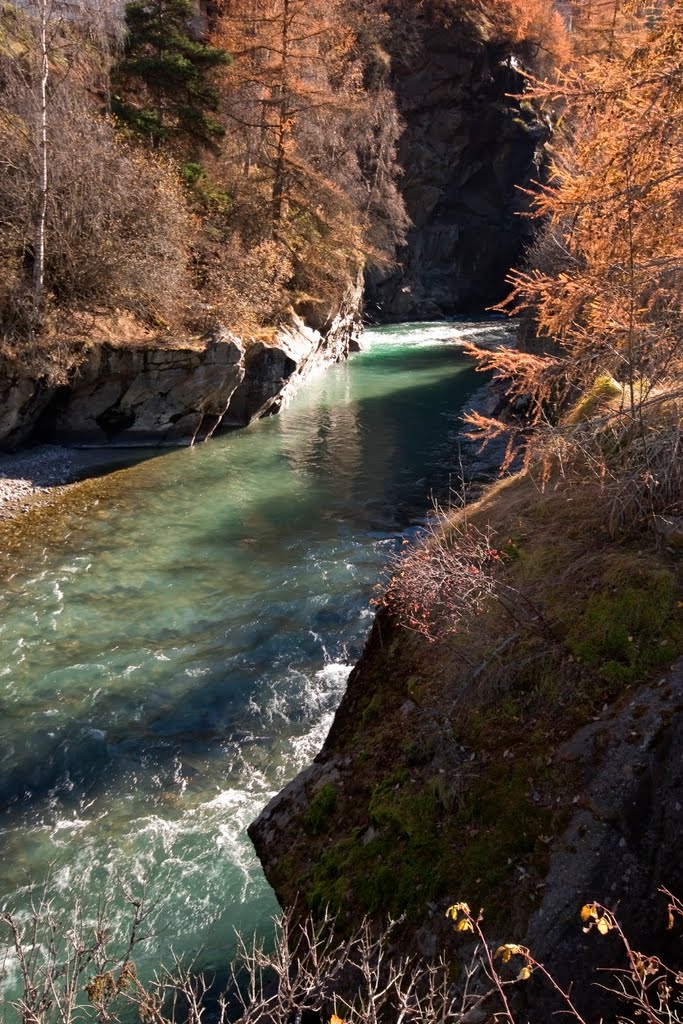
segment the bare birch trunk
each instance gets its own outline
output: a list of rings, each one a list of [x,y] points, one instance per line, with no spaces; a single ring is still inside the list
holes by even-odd
[[[49,75],[48,42],[47,38],[48,16],[48,0],[40,0],[38,15],[40,73],[39,86],[38,149],[39,178],[38,207],[35,240],[35,254],[33,285],[35,319],[39,319],[43,296],[46,240],[46,222],[48,195],[48,112],[47,94]]]

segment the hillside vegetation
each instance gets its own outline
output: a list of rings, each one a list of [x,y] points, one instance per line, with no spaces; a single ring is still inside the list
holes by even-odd
[[[389,264],[407,226],[395,149],[401,129],[391,85],[393,65],[413,51],[424,18],[461,21],[540,72],[560,57],[564,37],[557,14],[532,19],[523,3],[406,3],[387,0],[223,0],[203,13],[188,0],[134,0],[121,16],[88,0],[36,0],[0,8],[0,342],[3,352],[31,372],[62,378],[90,333],[199,337],[218,322],[246,335],[265,330],[287,318],[293,308],[316,327],[324,327],[368,263]],[[130,331],[131,315],[141,326]]]

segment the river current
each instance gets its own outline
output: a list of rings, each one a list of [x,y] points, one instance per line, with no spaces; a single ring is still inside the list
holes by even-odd
[[[80,891],[90,900],[109,888],[145,886],[156,902],[152,925],[159,934],[145,947],[148,969],[169,946],[180,956],[201,949],[201,965],[216,968],[231,951],[234,928],[263,931],[277,908],[244,829],[270,797],[310,761],[320,747],[371,624],[370,598],[389,552],[423,521],[431,493],[444,494],[458,468],[458,412],[481,382],[456,342],[505,333],[498,321],[384,327],[365,333],[367,349],[309,381],[282,414],[192,449],[171,452],[73,489],[0,553],[0,905],[26,907],[28,878],[38,883],[47,877],[56,908],[69,908]]]

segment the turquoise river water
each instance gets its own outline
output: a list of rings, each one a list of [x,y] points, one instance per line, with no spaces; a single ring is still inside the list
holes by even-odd
[[[156,902],[152,926],[159,934],[147,944],[148,969],[169,946],[181,955],[201,949],[202,965],[216,967],[230,953],[234,928],[263,930],[276,908],[244,829],[272,795],[309,762],[321,745],[371,623],[370,598],[388,554],[425,515],[431,491],[444,492],[457,465],[455,434],[461,404],[481,383],[454,341],[503,332],[499,322],[384,327],[365,334],[370,348],[308,382],[284,413],[191,449],[172,452],[76,487],[22,538],[0,554],[0,905],[26,906],[28,876],[38,883],[47,876],[56,908],[68,908],[80,891],[90,900],[113,886],[146,887]]]

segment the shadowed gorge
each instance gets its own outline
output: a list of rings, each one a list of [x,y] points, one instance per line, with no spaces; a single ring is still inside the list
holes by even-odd
[[[683,878],[680,813],[683,802],[683,0],[137,0],[112,7],[94,0],[11,0],[0,7],[0,885],[0,999],[6,1024],[533,1024],[560,1016],[576,1024],[668,1024],[683,1019]]]

